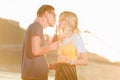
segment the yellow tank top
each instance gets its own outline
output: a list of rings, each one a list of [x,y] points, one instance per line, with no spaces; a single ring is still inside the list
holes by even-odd
[[[60,53],[64,55],[66,58],[70,60],[71,59],[76,59],[77,57],[77,51],[75,47],[74,46],[73,42],[70,42],[65,45],[62,46],[57,50],[61,52]]]

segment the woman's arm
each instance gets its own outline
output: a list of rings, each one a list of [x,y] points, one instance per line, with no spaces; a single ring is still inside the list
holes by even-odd
[[[73,63],[76,65],[83,66],[87,66],[88,63],[87,52],[83,52],[85,53],[80,53],[77,59],[76,60],[75,59]]]
[[[60,54],[62,55],[58,55],[58,59],[59,58],[61,62],[68,63],[74,65],[83,66],[87,66],[88,64],[88,62],[87,53],[81,53],[78,57],[77,59],[73,60],[74,59],[68,60],[64,55]]]

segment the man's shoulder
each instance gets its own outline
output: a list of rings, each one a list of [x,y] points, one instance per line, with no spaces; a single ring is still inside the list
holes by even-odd
[[[28,28],[31,29],[42,29],[42,27],[39,23],[35,22],[34,22],[30,24]]]

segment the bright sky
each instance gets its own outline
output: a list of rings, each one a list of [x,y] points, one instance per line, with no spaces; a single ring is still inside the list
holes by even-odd
[[[54,6],[56,10],[57,18],[59,15],[61,11],[67,10],[72,11],[76,13],[79,19],[79,27],[81,30],[82,31],[87,30],[93,33],[94,35],[94,36],[87,34],[83,37],[85,37],[85,41],[87,41],[88,45],[85,47],[89,50],[93,52],[97,52],[100,56],[103,56],[107,58],[111,61],[120,61],[120,38],[119,36],[120,32],[118,28],[120,27],[120,7],[119,3],[120,4],[119,0],[79,0],[73,1],[75,0],[41,0],[0,0],[0,17],[3,18],[15,20],[20,22],[20,26],[22,26],[22,28],[26,29],[31,22],[33,22],[36,16],[36,12],[41,5],[46,4],[50,4]],[[50,27],[49,32],[47,28],[46,33],[51,33],[52,36],[54,32]],[[94,37],[97,36],[97,38]]]

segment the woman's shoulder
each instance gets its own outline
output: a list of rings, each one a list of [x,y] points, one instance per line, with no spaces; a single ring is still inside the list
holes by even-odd
[[[76,39],[77,39],[81,38],[81,34],[79,33],[77,33],[72,36],[71,37],[71,38]]]
[[[69,37],[64,39],[63,44],[66,44],[72,41],[73,42],[77,40],[81,39],[81,35],[79,34],[73,34],[73,35]]]

